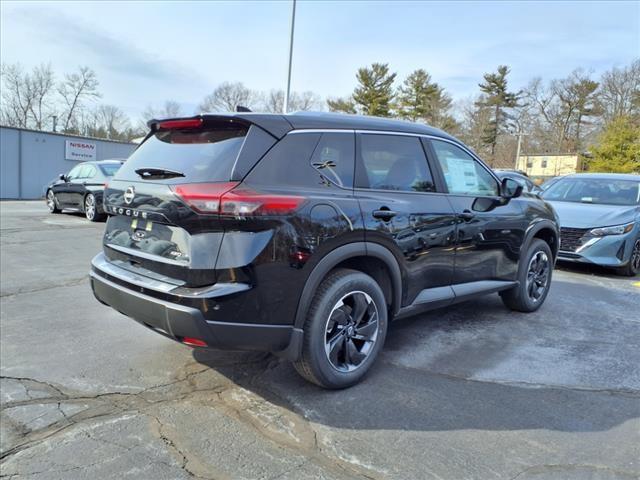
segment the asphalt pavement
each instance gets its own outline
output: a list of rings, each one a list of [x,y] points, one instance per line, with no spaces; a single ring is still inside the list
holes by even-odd
[[[640,479],[640,276],[629,280],[601,268],[561,266],[556,271],[546,304],[533,315],[509,312],[495,295],[392,323],[382,356],[362,384],[344,391],[324,391],[301,380],[289,364],[265,353],[195,351],[157,335],[93,299],[88,282],[89,260],[99,251],[104,224],[91,224],[78,214],[49,215],[43,202],[0,202],[1,315],[0,320],[1,476],[13,479],[239,479],[548,479]]]

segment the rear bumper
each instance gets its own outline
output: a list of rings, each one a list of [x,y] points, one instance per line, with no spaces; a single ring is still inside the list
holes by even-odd
[[[103,277],[94,260],[90,278],[91,286],[94,294],[98,301],[113,308],[143,325],[163,335],[180,342],[185,336],[204,340],[209,348],[239,350],[254,350],[272,352],[290,359],[297,359],[301,345],[302,330],[296,329],[291,325],[271,325],[216,321],[206,319],[200,310],[175,302],[166,301],[135,291],[136,285],[130,288]]]

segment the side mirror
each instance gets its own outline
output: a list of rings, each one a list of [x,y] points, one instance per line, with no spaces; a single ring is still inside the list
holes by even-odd
[[[501,197],[505,199],[510,199],[520,197],[523,191],[523,187],[520,183],[515,180],[507,177],[502,180],[501,185]]]
[[[66,175],[64,174],[60,174],[59,177],[60,180],[65,181],[66,181]]]
[[[487,212],[492,210],[503,203],[501,198],[489,197],[477,197],[473,202],[471,207],[473,211],[482,212]]]

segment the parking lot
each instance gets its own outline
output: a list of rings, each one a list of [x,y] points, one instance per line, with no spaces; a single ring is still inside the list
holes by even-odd
[[[323,391],[301,380],[288,363],[263,353],[194,351],[147,330],[92,298],[88,280],[89,261],[100,248],[103,224],[91,224],[76,214],[49,215],[43,202],[1,202],[1,310],[2,476],[19,479],[132,478],[140,479],[219,478],[302,479],[308,478],[429,479],[497,478],[502,479],[580,479],[639,478],[640,467],[640,280],[614,276],[605,270],[562,266],[557,269],[547,303],[535,314],[509,313],[496,295],[393,323],[382,356],[365,382],[345,391]]]

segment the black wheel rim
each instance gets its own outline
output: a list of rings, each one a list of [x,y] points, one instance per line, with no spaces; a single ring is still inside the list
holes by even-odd
[[[90,194],[86,197],[85,202],[85,214],[87,219],[92,220],[94,220],[93,219],[95,215],[95,199],[93,195]]]
[[[378,336],[379,328],[379,319],[377,307],[369,295],[361,291],[354,291],[343,296],[334,306],[327,320],[325,331],[325,353],[332,367],[341,372],[350,372],[355,370],[363,364],[372,351]]]
[[[50,211],[52,212],[55,210],[56,206],[54,193],[50,190],[47,195],[47,205]]]
[[[543,297],[545,292],[548,287],[549,281],[550,265],[548,257],[546,253],[542,251],[538,251],[533,256],[530,261],[527,272],[526,286],[527,294],[533,302],[538,302]]]
[[[635,243],[633,249],[631,259],[631,264],[634,272],[638,272],[640,269],[640,239],[638,239]]]

